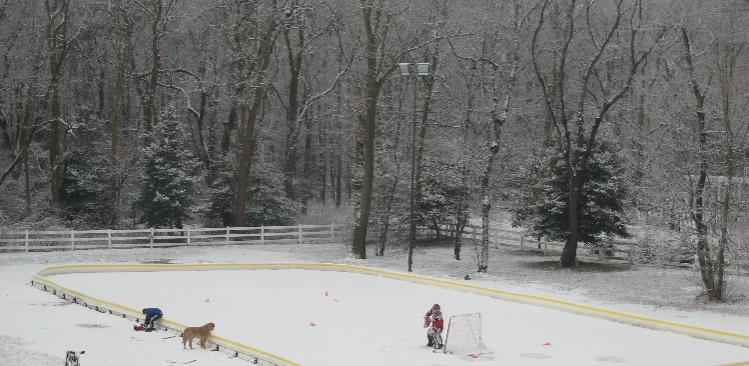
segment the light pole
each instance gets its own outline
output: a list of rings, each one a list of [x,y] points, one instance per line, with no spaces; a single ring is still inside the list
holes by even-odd
[[[411,152],[410,190],[409,234],[408,255],[408,272],[412,272],[413,256],[413,251],[415,246],[416,236],[416,211],[417,199],[415,190],[416,180],[416,125],[417,119],[416,110],[417,90],[415,86],[414,88],[412,129],[411,133],[412,137]],[[430,63],[399,63],[401,76],[410,77],[412,68],[415,66],[416,76],[429,76]]]

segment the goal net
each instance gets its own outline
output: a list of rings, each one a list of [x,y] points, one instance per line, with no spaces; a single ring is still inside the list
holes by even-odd
[[[482,339],[481,324],[481,316],[479,312],[472,314],[465,314],[452,316],[449,320],[444,346],[444,353],[463,354],[480,354],[488,351]]]

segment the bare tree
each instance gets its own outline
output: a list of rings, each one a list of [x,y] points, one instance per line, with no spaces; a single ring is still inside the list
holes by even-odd
[[[321,92],[314,94],[313,76],[310,67],[321,67],[319,61],[309,57],[313,47],[325,40],[324,36],[329,33],[333,23],[340,20],[331,8],[332,16],[327,19],[310,19],[310,13],[313,3],[309,1],[300,1],[288,3],[285,11],[289,20],[281,32],[289,71],[286,98],[279,98],[286,112],[286,122],[287,128],[285,142],[283,170],[284,174],[284,189],[288,199],[297,200],[294,184],[295,181],[299,139],[301,130],[300,119],[304,120],[306,124],[311,123],[308,113],[312,105],[335,88],[344,73],[350,68],[352,58],[347,63],[345,59],[340,60],[340,69],[335,77],[330,81],[326,82]],[[305,169],[309,171],[311,167],[311,145],[312,131],[307,128],[305,143]],[[313,74],[320,74],[319,70]]]
[[[734,180],[737,168],[736,150],[738,146],[733,126],[736,113],[737,60],[744,52],[747,40],[738,35],[736,28],[737,18],[741,16],[735,3],[723,2],[718,10],[717,21],[711,23],[715,28],[704,45],[710,52],[701,56],[695,51],[693,31],[683,24],[680,29],[683,57],[686,64],[687,82],[694,99],[693,109],[696,122],[697,149],[696,158],[696,182],[690,178],[690,216],[695,228],[697,242],[696,254],[702,280],[708,299],[722,301],[725,297],[725,257],[729,242],[734,205],[733,200]],[[722,132],[710,129],[709,113],[715,113],[715,119],[721,121]],[[713,82],[718,94],[711,98],[708,93]],[[719,133],[723,136],[720,142],[710,138],[712,133]],[[718,196],[710,197],[709,190],[719,186]],[[711,227],[715,227],[716,245],[711,247],[713,234]],[[699,57],[710,59],[706,64],[699,63]],[[722,170],[723,174],[716,176],[713,172]],[[700,71],[700,64],[705,70]]]
[[[176,0],[150,0],[147,4],[143,4],[136,2],[142,9],[145,12],[150,15],[150,42],[151,64],[150,71],[143,75],[148,77],[144,94],[142,97],[144,125],[144,130],[148,135],[151,131],[153,126],[158,123],[158,113],[155,100],[157,88],[159,87],[159,77],[162,70],[162,48],[160,44],[161,39],[166,31],[166,25]]]
[[[69,0],[45,0],[45,7],[47,20],[46,27],[46,33],[50,79],[49,85],[50,103],[50,117],[52,121],[49,134],[49,156],[51,171],[50,179],[51,185],[53,211],[59,216],[61,209],[61,196],[63,172],[63,158],[65,133],[64,122],[62,117],[61,86],[65,60],[70,47],[67,28],[69,17]]]
[[[578,242],[580,238],[581,213],[585,208],[580,205],[585,173],[597,142],[600,129],[612,107],[616,105],[631,88],[633,79],[643,63],[665,33],[665,28],[656,31],[650,46],[641,51],[639,46],[643,39],[640,29],[643,25],[641,0],[633,0],[629,6],[625,6],[625,0],[613,0],[611,7],[603,6],[598,7],[594,1],[586,1],[580,4],[575,0],[558,3],[544,0],[540,3],[538,21],[531,42],[531,54],[533,67],[542,93],[547,115],[554,127],[556,148],[563,154],[566,170],[568,196],[567,209],[567,239],[559,262],[562,267],[575,266]],[[555,56],[549,61],[552,65],[542,66],[539,47],[541,33],[549,17],[548,10],[550,6],[556,9],[565,5],[566,9],[561,13],[562,23],[561,38],[551,52]],[[605,66],[615,61],[610,57],[622,57],[628,61],[628,65],[614,69]],[[620,46],[628,52],[622,56],[608,51],[615,40],[621,40]],[[599,34],[592,19],[601,19],[605,31]],[[583,58],[581,70],[572,69],[578,63],[572,56]],[[585,24],[580,26],[575,22],[580,18],[585,19]],[[612,14],[613,20],[603,17],[604,12]],[[629,29],[621,29],[626,21]],[[551,69],[551,76],[543,71]],[[574,62],[572,67],[567,62]]]
[[[396,67],[401,58],[408,53],[421,47],[429,41],[418,44],[419,34],[412,35],[410,39],[402,40],[395,47],[386,41],[393,31],[395,12],[388,8],[385,0],[360,0],[361,18],[363,22],[364,42],[364,56],[366,64],[363,113],[358,116],[359,122],[357,134],[355,162],[357,166],[357,171],[352,180],[352,188],[356,192],[352,249],[354,255],[362,259],[366,258],[366,239],[372,205],[374,174],[375,134],[378,115],[378,103],[383,86]]]
[[[242,23],[236,30],[233,36],[243,40],[251,45],[240,57],[248,59],[238,64],[242,66],[239,72],[247,76],[238,82],[242,84],[249,82],[251,88],[239,87],[241,98],[239,104],[239,149],[237,159],[237,165],[233,175],[232,185],[234,194],[232,198],[232,226],[243,226],[246,220],[245,215],[247,203],[249,178],[252,159],[256,148],[257,128],[263,117],[265,103],[269,85],[267,71],[270,65],[271,57],[276,39],[278,35],[280,22],[279,17],[283,13],[276,2],[270,2],[264,6],[253,9],[251,4],[240,4],[239,11],[253,14],[258,20],[247,25]],[[243,95],[248,89],[252,90],[248,95]],[[243,21],[240,12],[239,21]],[[251,34],[242,34],[247,31]],[[248,40],[244,37],[253,37]]]

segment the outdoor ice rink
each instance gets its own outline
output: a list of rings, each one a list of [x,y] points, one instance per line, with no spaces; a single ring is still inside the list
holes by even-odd
[[[707,341],[671,333],[646,329],[535,306],[514,303],[457,291],[369,275],[328,271],[284,269],[276,270],[93,273],[56,275],[49,278],[64,286],[135,308],[159,306],[169,319],[197,326],[211,321],[216,324],[216,334],[277,354],[305,365],[320,366],[365,366],[406,365],[410,366],[497,365],[720,365],[749,359],[749,351],[745,348]],[[422,317],[433,303],[441,303],[446,320],[452,315],[479,312],[483,318],[483,337],[491,353],[477,358],[437,353],[426,347],[425,331],[422,327]],[[160,347],[182,349],[179,340],[160,342]],[[209,365],[198,361],[191,365]]]

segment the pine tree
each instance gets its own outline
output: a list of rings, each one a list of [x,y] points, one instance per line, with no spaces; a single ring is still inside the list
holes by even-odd
[[[470,191],[462,182],[459,172],[444,169],[436,171],[426,171],[419,204],[418,224],[424,226],[432,228],[439,234],[442,228],[448,226],[453,226],[457,224],[466,225],[463,221],[467,221],[469,217],[465,204],[468,200],[470,196]]]
[[[594,245],[600,242],[602,234],[610,236],[629,237],[625,227],[624,202],[626,198],[625,177],[621,164],[609,145],[599,144],[595,149],[587,167],[583,171],[580,209],[578,213],[579,217],[580,242]],[[528,186],[527,191],[523,196],[527,204],[514,210],[516,223],[530,223],[532,235],[558,241],[566,241],[568,233],[568,170],[561,152],[556,152],[549,160],[549,164],[541,173],[533,169],[533,174],[539,176],[536,184]]]
[[[249,226],[259,226],[290,225],[294,224],[301,209],[301,205],[287,197],[283,187],[283,178],[277,167],[269,163],[259,162],[253,168],[253,174],[249,177],[247,202],[245,212],[245,223]],[[217,180],[210,187],[206,215],[211,222],[220,223],[224,226],[231,226],[231,217],[230,206],[232,194],[231,187],[231,177],[227,168],[228,163],[221,163]]]
[[[181,228],[183,224],[183,219],[188,218],[193,203],[191,197],[195,180],[194,174],[197,168],[198,162],[184,145],[180,131],[180,126],[170,109],[162,116],[159,124],[154,127],[153,136],[149,145],[143,149],[145,166],[142,178],[143,183],[140,198],[136,204],[142,211],[141,221],[152,227],[172,227]]]
[[[110,186],[108,181],[110,168],[106,155],[99,153],[104,149],[101,138],[100,119],[84,119],[83,123],[77,124],[64,157],[64,161],[61,198],[62,216],[73,227],[98,228],[109,227],[112,217],[106,213],[111,212],[112,201],[108,199]]]
[[[261,163],[255,167],[256,173],[251,176],[246,213],[246,223],[251,226],[271,225],[293,225],[296,221],[297,216],[302,208],[301,204],[290,199],[286,195],[283,189],[283,178],[277,167],[271,164]]]

